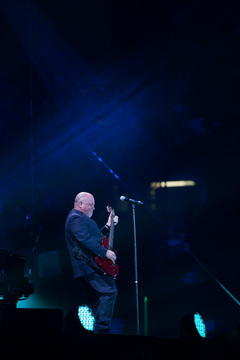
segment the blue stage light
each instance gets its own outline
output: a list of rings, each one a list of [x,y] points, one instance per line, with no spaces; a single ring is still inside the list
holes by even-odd
[[[188,339],[203,340],[206,338],[207,334],[206,326],[202,317],[198,312],[197,312],[189,314],[184,317],[183,317],[180,324],[181,336],[183,338]]]
[[[194,312],[194,323],[197,330],[199,334],[202,338],[206,338],[207,333],[206,326],[202,317],[197,311],[195,314]]]
[[[95,323],[95,319],[92,310],[86,305],[82,305],[78,307],[78,317],[80,321],[83,328],[89,331],[93,331],[94,329]]]

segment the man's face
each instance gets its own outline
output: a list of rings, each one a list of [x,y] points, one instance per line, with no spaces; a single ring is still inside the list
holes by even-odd
[[[89,195],[86,196],[85,200],[81,202],[80,206],[83,213],[90,218],[92,217],[93,212],[95,209],[95,200],[93,196],[89,194]]]

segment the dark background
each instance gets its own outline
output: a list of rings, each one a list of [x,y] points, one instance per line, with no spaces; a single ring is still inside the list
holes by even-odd
[[[61,308],[65,313],[80,301],[74,287],[71,267],[64,238],[64,222],[76,194],[81,191],[91,192],[96,198],[96,208],[93,218],[101,227],[107,220],[106,205],[111,204],[120,220],[115,232],[115,246],[118,250],[120,272],[117,281],[119,292],[113,323],[113,333],[136,334],[135,295],[133,254],[133,231],[131,206],[118,200],[121,194],[143,200],[145,206],[137,207],[137,227],[141,330],[143,334],[143,298],[148,296],[149,334],[160,336],[178,336],[180,318],[192,311],[198,311],[207,322],[208,332],[212,336],[239,324],[239,305],[209,274],[209,270],[238,300],[240,296],[239,249],[239,71],[240,6],[238,1],[133,0],[129,1],[79,0],[44,1],[2,0],[0,7],[1,50],[0,63],[0,117],[1,151],[0,200],[1,248],[26,256],[26,274],[31,270],[36,292],[27,300],[19,303],[19,307],[46,307]],[[181,188],[161,188],[151,191],[150,183],[171,180],[194,180],[197,186]]]

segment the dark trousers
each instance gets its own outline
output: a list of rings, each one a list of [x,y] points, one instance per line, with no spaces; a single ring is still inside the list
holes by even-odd
[[[116,299],[117,295],[117,288],[115,282],[113,278],[107,276],[101,275],[93,271],[93,272],[86,274],[81,278],[78,278],[78,281],[83,281],[85,286],[86,296],[86,301],[93,311],[94,316],[96,321],[94,333],[109,333],[111,327],[111,323]]]

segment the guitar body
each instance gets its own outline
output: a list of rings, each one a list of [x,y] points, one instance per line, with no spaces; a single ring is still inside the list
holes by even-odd
[[[119,270],[119,267],[117,263],[113,263],[112,260],[109,259],[105,257],[103,258],[96,256],[94,259],[97,265],[103,269],[106,273],[114,278],[116,278],[118,274]],[[102,239],[102,246],[107,249],[109,249],[109,239],[104,237]],[[116,250],[115,252],[117,253]]]

